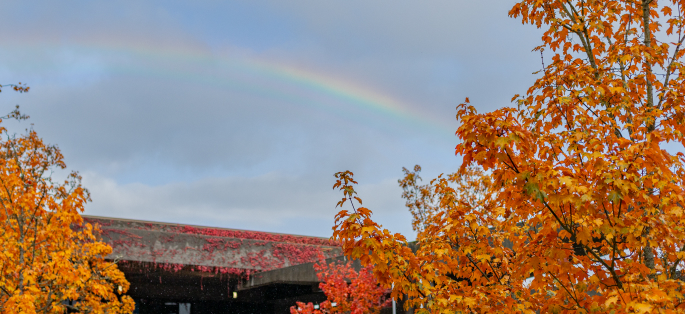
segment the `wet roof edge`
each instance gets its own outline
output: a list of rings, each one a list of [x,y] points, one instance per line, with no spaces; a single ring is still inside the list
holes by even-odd
[[[82,218],[90,218],[108,220],[113,220],[129,222],[133,222],[155,224],[160,225],[183,226],[187,226],[199,228],[203,228],[223,230],[263,233],[277,235],[287,235],[296,237],[307,238],[313,238],[325,240],[330,240],[330,238],[313,236],[302,235],[261,231],[243,229],[227,228],[210,226],[206,226],[190,224],[173,223],[165,222],[143,220],[123,218],[102,216],[89,215],[85,215],[81,214]]]

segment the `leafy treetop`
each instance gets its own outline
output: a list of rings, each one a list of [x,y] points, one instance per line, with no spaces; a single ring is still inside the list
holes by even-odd
[[[111,251],[111,247],[96,239],[93,226],[84,222],[80,214],[89,198],[88,192],[81,185],[78,173],[72,173],[63,183],[52,179],[52,172],[66,167],[58,147],[45,144],[32,129],[22,136],[9,135],[5,128],[0,127],[4,139],[0,140],[0,219],[2,225],[0,235],[0,313],[63,313],[67,310],[92,313],[131,313],[134,307],[133,300],[124,294],[129,289],[129,284],[113,262],[104,259]],[[5,118],[26,118],[16,110]]]
[[[685,248],[683,197],[685,155],[681,152],[685,144],[683,52],[685,37],[685,1],[629,0],[611,1],[523,0],[514,5],[508,14],[545,30],[536,52],[551,52],[551,61],[545,64],[525,96],[514,96],[515,106],[480,114],[467,101],[457,107],[457,118],[461,124],[456,133],[461,140],[455,151],[464,161],[457,174],[463,176],[462,182],[439,178],[424,189],[436,197],[422,231],[418,234],[419,248],[416,254],[404,245],[406,239],[381,228],[370,218],[371,211],[361,206],[339,212],[334,232],[347,254],[375,267],[374,274],[385,284],[395,283],[394,296],[407,295],[410,306],[424,306],[422,311],[497,312],[606,313],[685,312],[682,271]],[[345,199],[339,205],[355,200],[352,172],[338,172],[336,186],[344,190]],[[461,183],[477,186],[486,182],[487,189],[481,191],[479,202],[453,187]],[[465,176],[473,165],[484,169],[481,178]],[[412,183],[409,171],[404,179]]]

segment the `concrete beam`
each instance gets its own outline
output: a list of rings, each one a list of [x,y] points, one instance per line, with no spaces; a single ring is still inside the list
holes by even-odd
[[[314,263],[307,263],[298,265],[272,270],[259,273],[252,275],[249,280],[238,287],[238,290],[247,290],[267,285],[279,283],[288,284],[310,285],[314,285],[318,288],[319,279],[317,277],[314,267]],[[326,259],[326,263],[329,264],[333,262],[345,262],[345,257],[343,256]],[[353,268],[358,271],[362,268],[359,260],[355,260],[352,264]]]

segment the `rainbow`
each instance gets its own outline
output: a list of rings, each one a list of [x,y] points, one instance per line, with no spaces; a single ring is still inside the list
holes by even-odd
[[[76,45],[58,45],[42,42],[38,45],[28,42],[12,44],[25,49],[51,50],[56,46],[63,50],[68,49],[87,54],[102,55],[116,59],[141,58],[153,62],[144,67],[124,62],[108,66],[105,74],[130,75],[180,81],[180,84],[192,83],[233,89],[259,96],[310,107],[375,127],[382,119],[401,128],[415,127],[437,133],[442,137],[452,136],[456,128],[456,122],[451,124],[441,119],[429,115],[382,92],[328,75],[283,63],[246,56],[232,56],[228,54],[212,53],[206,49],[187,47],[164,47],[132,41],[128,39],[118,40],[112,38],[102,39],[95,39],[77,41]],[[250,82],[238,77],[233,77],[236,73],[255,78],[256,82]],[[198,72],[199,68],[213,70],[212,74]],[[166,67],[164,62],[170,62],[180,66]]]
[[[385,94],[328,76],[323,75],[310,71],[281,64],[269,63],[261,60],[252,63],[252,68],[266,74],[275,76],[284,80],[319,92],[332,97],[347,104],[377,115],[387,117],[405,124],[411,124],[431,129],[451,135],[455,131],[448,128],[445,123],[424,115],[420,112],[411,110],[411,107]]]

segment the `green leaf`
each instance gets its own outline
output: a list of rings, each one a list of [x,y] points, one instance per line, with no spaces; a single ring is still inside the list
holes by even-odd
[[[611,191],[608,196],[609,201],[615,202],[623,199],[621,195],[616,191]]]
[[[524,187],[528,195],[532,196],[541,201],[545,199],[546,198],[546,194],[542,191],[540,190],[538,185],[535,183],[525,183]]]

